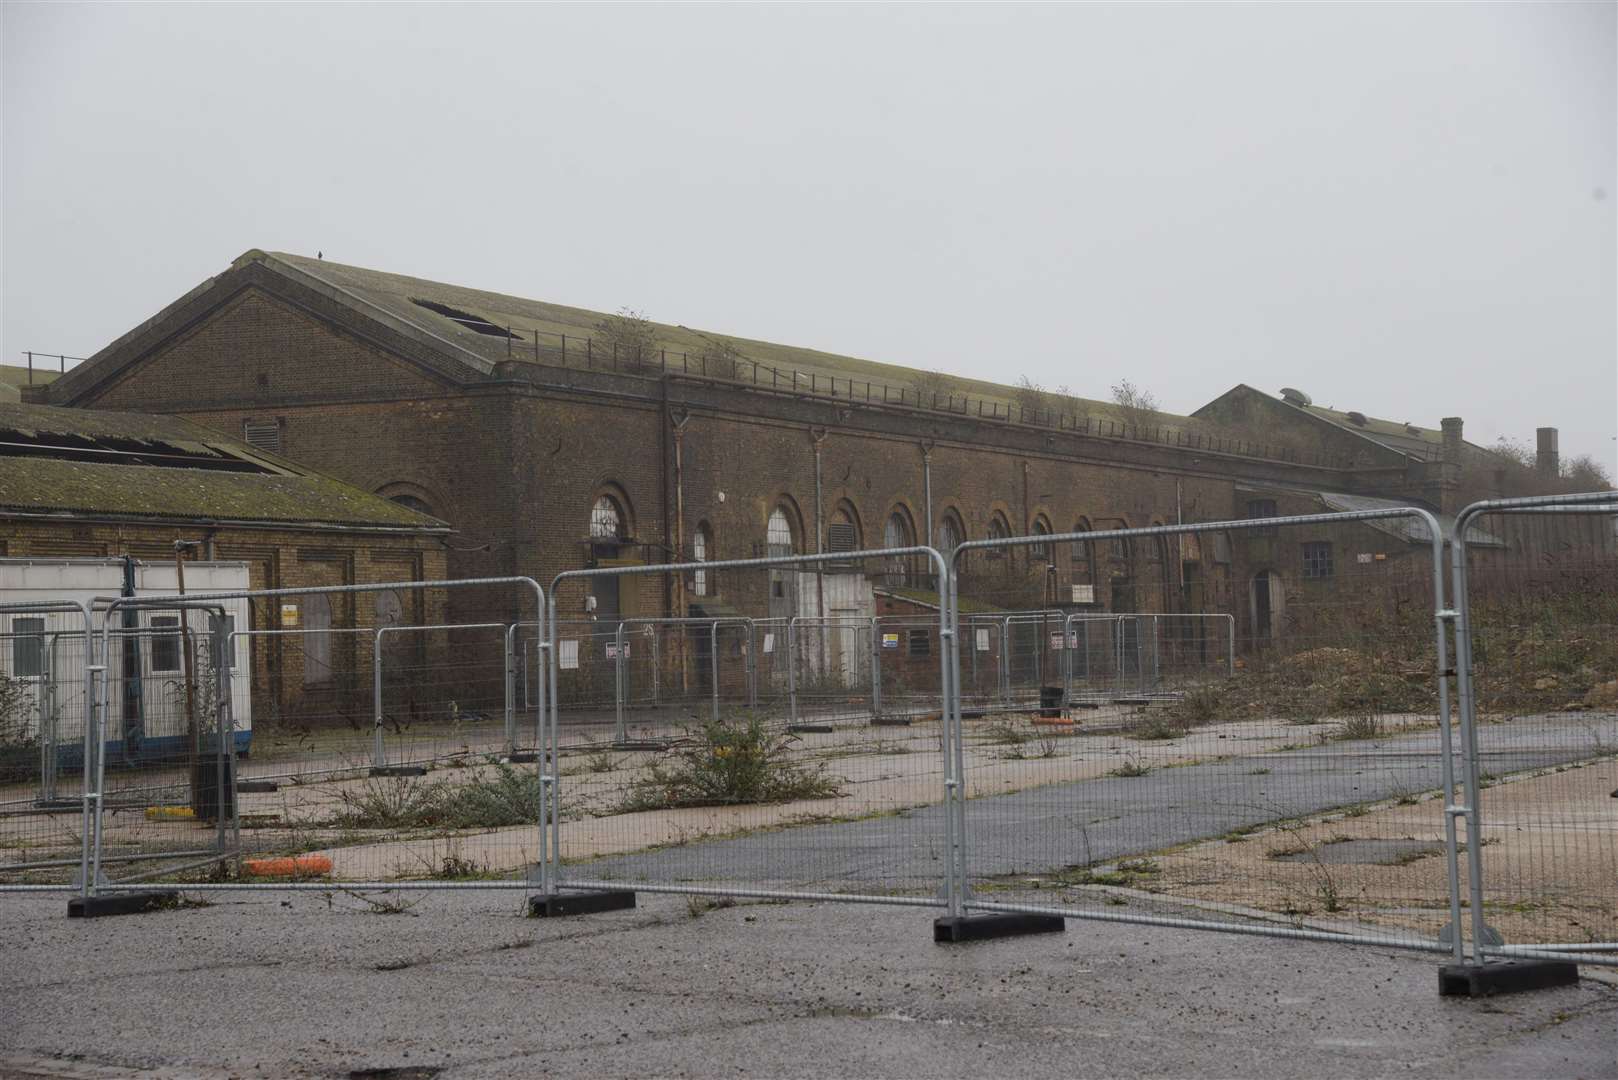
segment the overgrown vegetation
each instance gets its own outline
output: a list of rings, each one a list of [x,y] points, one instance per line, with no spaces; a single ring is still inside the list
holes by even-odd
[[[644,312],[626,306],[621,308],[614,314],[605,316],[593,328],[612,353],[612,358],[621,366],[657,366],[659,362],[656,328]]]
[[[494,763],[474,776],[449,780],[430,780],[414,777],[381,777],[367,779],[361,787],[339,792],[340,808],[326,826],[349,829],[471,829],[515,826],[533,823],[540,817],[541,788],[537,773],[525,771],[504,763]]]
[[[0,782],[9,782],[28,777],[37,767],[38,741],[31,722],[36,712],[32,689],[24,680],[0,674]]]
[[[1130,380],[1126,379],[1111,387],[1112,399],[1117,412],[1132,435],[1138,438],[1147,427],[1156,423],[1159,419],[1160,405],[1155,395],[1134,385]]]
[[[635,781],[616,810],[630,812],[688,807],[790,802],[798,800],[836,797],[841,793],[839,780],[826,774],[824,762],[811,766],[795,762],[790,753],[798,740],[789,734],[772,730],[760,716],[723,717],[687,731],[687,739],[672,749],[667,758],[649,764],[645,775]]]
[[[1127,755],[1123,764],[1109,771],[1107,775],[1119,778],[1131,778],[1144,776],[1151,772],[1153,767],[1149,764],[1132,755]]]

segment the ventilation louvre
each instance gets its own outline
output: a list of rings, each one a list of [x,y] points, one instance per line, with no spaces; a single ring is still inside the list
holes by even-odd
[[[278,421],[245,421],[243,425],[243,440],[255,448],[266,452],[278,454],[282,452],[282,438],[281,427]]]

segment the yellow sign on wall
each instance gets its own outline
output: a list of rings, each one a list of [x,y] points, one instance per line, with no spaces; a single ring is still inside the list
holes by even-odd
[[[298,628],[300,621],[300,614],[298,605],[294,603],[283,603],[280,607],[280,622],[282,628]]]

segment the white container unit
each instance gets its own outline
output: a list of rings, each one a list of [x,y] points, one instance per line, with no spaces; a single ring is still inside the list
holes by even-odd
[[[111,656],[107,663],[105,752],[109,764],[167,757],[185,753],[184,640],[180,620],[189,629],[198,668],[207,668],[213,647],[206,612],[137,608],[128,615],[113,612]],[[89,663],[82,614],[75,612],[0,612],[0,673],[22,685],[24,700],[31,699],[3,734],[9,741],[40,745],[42,768],[48,773],[75,766],[82,758],[85,717],[85,665]],[[0,604],[83,600],[120,596],[124,589],[125,564],[121,558],[0,558]],[[236,636],[230,664],[230,689],[235,749],[243,754],[250,748],[251,726],[249,655],[244,639]],[[250,587],[246,562],[186,562],[186,593],[243,592]],[[178,589],[174,563],[134,561],[135,596],[173,595]],[[226,615],[225,631],[249,626],[247,599],[222,600]],[[200,669],[194,676],[203,699],[210,697],[212,679]],[[94,655],[99,655],[103,612],[95,612]],[[210,718],[202,720],[205,732],[213,727]],[[208,703],[194,703],[200,714]]]

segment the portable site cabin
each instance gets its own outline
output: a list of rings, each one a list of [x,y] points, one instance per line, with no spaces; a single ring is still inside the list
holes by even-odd
[[[193,688],[191,706],[203,731],[212,731],[219,689],[211,658],[230,640],[234,655],[227,660],[234,750],[245,754],[251,743],[250,679],[243,640],[229,635],[237,627],[247,628],[248,600],[217,601],[224,610],[224,624],[215,628],[211,612],[194,608],[137,608],[111,615],[110,657],[106,661],[104,752],[109,765],[178,758],[187,752],[186,652],[190,649]],[[38,747],[41,773],[47,789],[57,771],[76,767],[83,757],[86,715],[85,666],[101,656],[105,604],[93,611],[93,640],[86,644],[84,618],[79,611],[0,611],[0,675],[5,675],[7,715],[0,717],[0,738],[12,774],[18,771],[13,761]],[[127,594],[126,582],[132,578],[134,596],[175,595],[178,572],[173,563],[107,558],[0,558],[0,603],[9,607],[62,600],[86,602]],[[250,587],[247,562],[198,562],[185,564],[186,593],[244,592]]]

